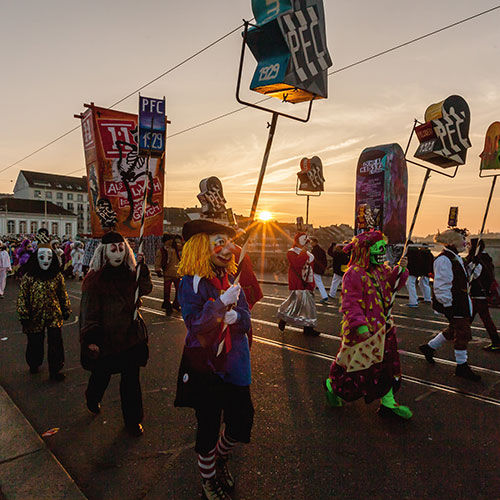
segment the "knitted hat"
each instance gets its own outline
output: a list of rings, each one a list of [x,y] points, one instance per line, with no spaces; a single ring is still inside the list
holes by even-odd
[[[104,245],[113,243],[117,243],[124,242],[124,238],[123,237],[120,233],[112,231],[111,231],[103,235],[101,242]]]

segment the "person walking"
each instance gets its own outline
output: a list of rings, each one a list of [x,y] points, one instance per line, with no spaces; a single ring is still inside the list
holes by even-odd
[[[468,358],[467,346],[472,337],[471,332],[472,303],[468,290],[468,274],[462,258],[458,254],[466,248],[466,230],[455,228],[434,235],[434,241],[443,245],[443,250],[434,261],[434,283],[432,303],[434,310],[445,315],[449,323],[447,327],[427,343],[419,346],[419,350],[423,353],[429,364],[434,364],[434,353],[447,341],[454,342],[454,351],[456,363],[455,375],[476,382],[481,380],[481,376],[473,372],[467,362]]]
[[[83,263],[84,251],[82,242],[77,241],[74,243],[74,247],[71,253],[71,258],[73,270],[73,277],[83,281],[84,272],[83,274]]]
[[[418,297],[416,288],[417,282],[421,274],[421,267],[420,254],[418,249],[410,239],[409,244],[407,251],[408,267],[409,274],[408,279],[406,283],[406,287],[409,295],[409,301],[405,306],[414,308],[418,307]]]
[[[339,286],[342,282],[343,276],[347,268],[350,258],[350,254],[343,251],[344,245],[346,242],[343,244],[338,244],[332,243],[328,250],[328,255],[332,256],[333,264],[332,262],[333,274],[332,281],[330,286],[329,295],[330,298],[335,298],[336,293]]]
[[[320,302],[324,304],[328,303],[328,295],[325,289],[322,279],[327,267],[327,260],[326,253],[320,246],[316,237],[309,238],[312,246],[311,251],[314,257],[313,266],[313,273],[315,284],[318,289],[320,293],[321,298]]]
[[[181,258],[181,249],[178,242],[179,238],[177,235],[169,234],[165,233],[162,238],[162,246],[158,250],[155,257],[155,271],[158,277],[163,277],[164,285],[164,292],[163,302],[161,307],[165,310],[165,315],[171,315],[173,310],[180,310],[180,306],[178,300],[178,289],[180,281],[180,277],[177,272],[179,263]],[[170,295],[172,284],[175,286],[175,296],[172,304],[170,300]]]
[[[422,247],[418,249],[420,254],[419,258],[421,269],[419,279],[419,287],[422,294],[424,303],[431,304],[432,300],[432,291],[430,285],[430,277],[433,273],[433,267],[434,257],[432,253],[428,247]]]
[[[474,273],[475,279],[472,280],[470,292],[473,306],[472,322],[477,314],[479,315],[487,332],[492,342],[483,348],[490,352],[500,352],[500,339],[497,328],[492,319],[489,310],[488,302],[487,298],[495,276],[494,265],[491,256],[485,252],[485,245],[484,240],[480,240],[478,245],[478,238],[472,238],[468,244],[468,254],[466,258],[466,262],[470,273],[474,269]]]
[[[287,253],[287,258],[289,263],[288,278],[288,282],[290,293],[288,297],[280,306],[277,313],[279,320],[278,327],[283,332],[287,323],[303,328],[304,335],[313,336],[317,336],[321,333],[316,331],[314,327],[317,326],[317,313],[313,295],[315,284],[312,267],[314,256],[307,248],[310,241],[306,233],[300,232],[295,235],[293,246]]]
[[[7,275],[8,272],[11,272],[11,263],[9,255],[3,242],[0,240],[0,299],[3,299],[6,285]]]
[[[140,368],[146,366],[149,356],[147,328],[139,312],[134,320],[134,312],[139,305],[135,301],[136,286],[139,286],[139,297],[149,294],[153,288],[148,267],[144,262],[144,255],[139,253],[137,265],[141,264],[138,284],[136,280],[136,260],[130,247],[121,234],[112,231],[105,234],[95,252],[90,264],[90,269],[83,281],[79,324],[82,367],[91,372],[85,395],[87,408],[94,415],[100,413],[100,405],[112,375],[121,373],[120,390],[121,407],[126,431],[133,436],[143,435],[142,421],[144,416],[140,378]]]

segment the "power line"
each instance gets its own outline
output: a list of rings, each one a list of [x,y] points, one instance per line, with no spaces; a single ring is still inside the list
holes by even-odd
[[[442,32],[497,10],[500,9],[500,5],[498,5],[443,27],[407,41],[342,67],[329,73],[328,76],[334,75],[397,50]],[[175,66],[166,71],[141,87],[113,104],[110,109],[139,92],[141,90],[181,66],[217,43],[221,41],[243,27],[243,23],[232,30]],[[168,137],[172,138],[200,127],[214,122],[248,108],[246,107],[241,107],[232,111],[222,114],[178,132]],[[80,128],[80,125],[69,131],[50,142],[21,159],[1,170],[0,173],[14,166],[44,149]],[[257,104],[272,99],[270,96],[254,103]],[[84,169],[83,167],[70,173],[74,173]]]

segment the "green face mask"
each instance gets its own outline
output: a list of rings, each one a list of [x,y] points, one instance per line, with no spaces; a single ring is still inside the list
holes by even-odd
[[[373,244],[370,248],[370,263],[374,265],[378,265],[383,264],[386,259],[386,245],[387,245],[385,240],[380,240]]]

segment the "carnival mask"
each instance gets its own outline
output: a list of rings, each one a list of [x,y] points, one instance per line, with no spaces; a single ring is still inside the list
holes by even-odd
[[[299,237],[297,241],[298,241],[300,247],[303,248],[310,241],[307,235],[304,234]]]
[[[386,259],[386,248],[387,244],[385,240],[382,239],[373,244],[370,248],[370,263],[374,265],[378,265],[383,264]]]
[[[51,249],[49,248],[39,248],[38,250],[37,257],[40,268],[44,271],[48,270],[51,264],[53,257],[53,253]]]
[[[123,262],[125,257],[125,242],[119,242],[117,243],[110,243],[105,245],[105,255],[107,260],[111,266],[116,267],[120,266]]]
[[[210,258],[211,262],[216,266],[226,268],[228,267],[232,259],[233,255],[230,248],[231,243],[226,234],[213,234],[209,236],[211,253]]]

